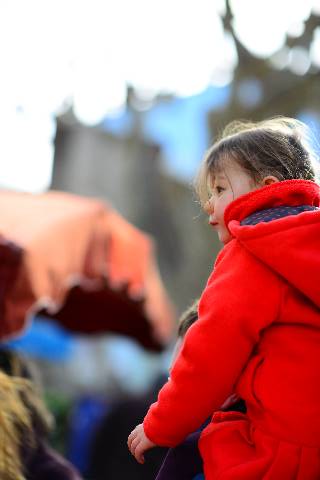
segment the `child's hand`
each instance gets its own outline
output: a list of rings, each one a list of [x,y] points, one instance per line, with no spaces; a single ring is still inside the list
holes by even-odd
[[[145,460],[143,453],[147,450],[152,448],[156,446],[154,443],[149,440],[144,431],[143,424],[139,424],[131,433],[128,438],[128,447],[131,453],[140,464],[143,464]]]

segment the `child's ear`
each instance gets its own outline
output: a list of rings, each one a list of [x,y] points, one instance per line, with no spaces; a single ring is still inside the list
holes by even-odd
[[[270,185],[274,183],[279,182],[279,179],[276,177],[271,175],[263,178],[261,182],[262,186],[265,186]]]

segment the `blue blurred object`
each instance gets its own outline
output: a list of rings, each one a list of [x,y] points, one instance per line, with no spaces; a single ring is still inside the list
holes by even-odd
[[[75,341],[72,335],[68,333],[61,327],[51,320],[39,316],[30,321],[30,326],[20,338],[1,343],[5,346],[23,353],[29,356],[54,361],[64,361],[70,358],[72,354],[74,342]]]
[[[117,136],[123,136],[129,134],[133,127],[133,114],[128,109],[124,109],[119,115],[110,116],[105,118],[102,123],[102,128]]]
[[[109,335],[104,344],[104,349],[106,361],[112,368],[113,376],[121,387],[122,391],[132,394],[140,394],[150,389],[154,382],[154,380],[162,371],[162,357],[157,353],[152,353],[145,350],[133,339],[117,335]]]
[[[67,457],[70,462],[77,467],[80,472],[85,475],[88,469],[91,450],[91,445],[98,426],[100,425],[100,421],[107,413],[110,407],[107,403],[105,398],[101,398],[98,396],[89,395],[81,398],[75,404],[70,421],[70,432],[67,450]]]
[[[299,113],[298,119],[305,123],[311,131],[311,137],[309,138],[310,146],[313,149],[318,159],[320,155],[320,142],[319,144],[320,126],[319,116],[318,112],[309,110],[303,110]]]
[[[160,103],[145,113],[144,130],[146,137],[160,144],[164,153],[164,158],[168,171],[173,175],[187,181],[193,178],[205,151],[212,142],[209,132],[208,123],[208,114],[211,110],[223,107],[228,102],[230,95],[230,85],[223,87],[209,87],[198,95],[182,98],[174,98],[167,102]]]

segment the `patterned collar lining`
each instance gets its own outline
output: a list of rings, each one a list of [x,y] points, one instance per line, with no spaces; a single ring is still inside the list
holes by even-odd
[[[261,222],[267,222],[288,216],[293,215],[297,215],[301,213],[306,211],[310,211],[319,210],[319,208],[313,206],[307,205],[294,206],[296,207],[289,206],[285,206],[275,207],[258,211],[250,215],[244,219],[239,223],[242,225],[255,225]]]

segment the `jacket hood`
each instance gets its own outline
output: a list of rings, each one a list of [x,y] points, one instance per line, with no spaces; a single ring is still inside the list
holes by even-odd
[[[320,308],[320,211],[319,207],[320,195],[319,186],[313,182],[302,180],[288,180],[273,184],[251,192],[238,198],[227,207],[225,214],[225,221],[232,235],[253,255],[287,282],[297,289]],[[279,207],[298,207],[305,206],[313,207],[313,210],[296,213],[298,209],[291,209],[293,213],[283,217],[261,222],[251,225],[245,225],[241,224],[246,218],[256,212]]]

